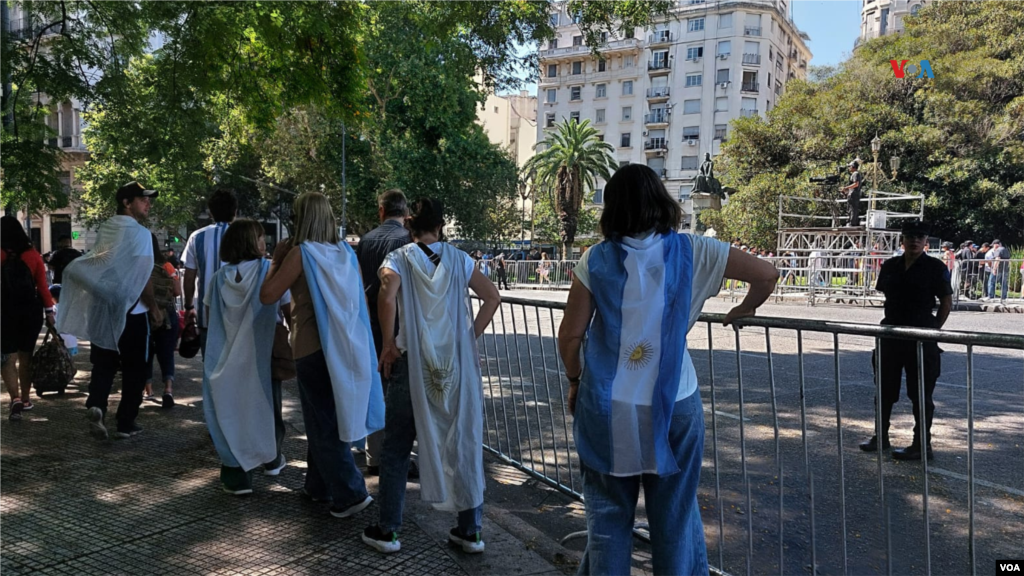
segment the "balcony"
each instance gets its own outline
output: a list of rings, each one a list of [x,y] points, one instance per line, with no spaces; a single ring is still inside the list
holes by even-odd
[[[758,93],[759,91],[759,83],[755,82],[745,82],[747,81],[741,83],[741,92]]]
[[[748,27],[744,27],[744,36],[756,36],[758,37],[762,35],[762,29],[759,27],[752,27],[746,26]]]
[[[668,124],[669,122],[669,114],[662,112],[656,112],[644,115],[644,121],[645,125]]]
[[[656,34],[652,34],[648,36],[648,48],[654,48],[673,43],[674,38],[670,31],[663,31]]]
[[[645,141],[644,146],[644,150],[647,152],[652,152],[656,153],[659,152],[663,154],[667,149],[667,139],[663,137],[657,138],[650,138]]]
[[[646,94],[648,100],[654,102],[652,101],[668,100],[670,93],[670,89],[667,85],[662,87],[648,88]]]
[[[759,114],[758,110],[754,109],[742,109],[741,112],[741,117],[754,117],[759,115]]]
[[[666,60],[661,61],[656,61],[648,62],[648,71],[651,76],[655,75],[668,74],[670,71],[670,61]]]
[[[761,64],[761,58],[760,54],[743,54],[742,61],[742,65],[747,65],[756,66]]]
[[[571,46],[542,50],[538,51],[540,60],[557,60],[584,57],[590,55],[591,51],[589,47],[584,45]],[[638,38],[629,38],[603,43],[598,47],[598,52],[611,54],[623,52],[639,52],[640,43]]]

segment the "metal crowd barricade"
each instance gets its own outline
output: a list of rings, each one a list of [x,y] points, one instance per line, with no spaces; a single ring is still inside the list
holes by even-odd
[[[757,316],[741,321],[742,330],[721,327],[722,314],[703,314],[688,338],[705,406],[707,437],[699,499],[714,573],[931,573],[933,556],[939,558],[944,571],[975,574],[997,557],[1012,557],[1015,545],[1020,553],[1019,534],[994,528],[1000,521],[1022,522],[1019,502],[1024,495],[1024,469],[1020,470],[1018,486],[1006,486],[976,477],[976,350],[984,348],[983,361],[1004,371],[997,380],[985,380],[983,394],[991,395],[993,386],[1009,387],[1000,406],[1019,423],[1024,417],[1024,335],[974,333]],[[579,463],[570,429],[573,421],[566,404],[567,386],[555,339],[565,303],[506,297],[479,343],[484,378],[485,450],[504,462],[572,498],[583,501]],[[946,404],[966,400],[966,421],[938,410],[935,418],[957,431],[942,438],[966,436],[966,446],[943,447],[945,455],[966,451],[966,475],[928,462],[889,464],[887,454],[864,455],[857,449],[852,431],[859,427],[859,435],[879,434],[881,425],[871,395],[880,396],[880,363],[858,361],[850,355],[881,354],[881,339],[916,341],[919,406],[924,410],[924,342],[933,342],[965,350],[964,384],[959,383],[960,370],[946,370],[941,396]],[[947,528],[958,499],[966,499],[966,535]],[[987,451],[1005,449],[1010,457],[1024,438],[992,438],[986,428]],[[983,548],[978,549],[977,488],[985,490]],[[938,479],[943,489],[931,494],[930,479]],[[935,497],[946,514],[933,512]],[[966,482],[966,488],[947,486],[951,481]],[[933,546],[933,534],[938,534],[940,546]],[[910,529],[923,519],[921,531]]]

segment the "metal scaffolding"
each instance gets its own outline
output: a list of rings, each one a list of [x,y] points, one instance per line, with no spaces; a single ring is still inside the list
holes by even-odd
[[[818,301],[856,300],[863,304],[881,300],[872,284],[881,261],[895,254],[900,249],[900,227],[904,219],[923,219],[924,196],[917,194],[898,194],[873,190],[860,202],[873,208],[866,211],[865,226],[844,226],[847,200],[823,197],[783,196],[779,197],[777,256],[790,258],[790,265],[785,267],[796,278],[793,283],[780,286],[782,294],[805,298],[811,304]]]

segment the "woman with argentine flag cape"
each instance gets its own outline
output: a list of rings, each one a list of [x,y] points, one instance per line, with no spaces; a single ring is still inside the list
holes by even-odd
[[[350,444],[382,428],[384,423],[383,395],[361,276],[355,253],[339,236],[337,223],[326,196],[316,192],[299,195],[294,202],[295,235],[276,247],[271,268],[259,295],[263,303],[277,302],[289,288],[292,298],[291,341],[308,444],[307,468],[304,495],[314,501],[331,502],[330,514],[335,517],[348,518],[365,509],[374,500],[368,495],[364,479],[351,454]]]
[[[557,340],[570,384],[568,404],[574,416],[574,438],[580,459],[589,539],[578,574],[628,574],[630,570],[634,514],[641,484],[644,489],[652,542],[653,569],[656,574],[708,574],[702,523],[696,497],[703,450],[704,422],[696,375],[686,344],[686,334],[699,317],[704,301],[718,293],[724,277],[751,283],[746,299],[726,315],[725,323],[751,315],[770,295],[778,275],[773,266],[715,239],[677,233],[682,215],[679,205],[668,193],[657,174],[646,166],[634,164],[620,168],[605,186],[605,207],[599,224],[605,240],[586,251],[577,266]]]

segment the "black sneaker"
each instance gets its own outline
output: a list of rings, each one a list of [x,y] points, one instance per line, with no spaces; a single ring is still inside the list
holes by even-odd
[[[482,553],[485,548],[485,544],[482,539],[481,532],[477,532],[472,535],[463,535],[457,527],[450,530],[449,541],[454,544],[461,546],[463,552],[471,554]]]
[[[867,441],[860,443],[859,446],[860,450],[866,452],[877,452],[878,448],[877,436],[874,436]],[[882,443],[882,450],[889,450],[891,447],[890,441],[886,437]]]
[[[172,394],[168,393],[164,393],[162,397],[162,408],[167,409],[171,408],[175,405],[174,400]]]
[[[365,499],[344,509],[332,507],[331,506],[330,513],[333,517],[340,518],[348,518],[357,514],[365,509],[373,502],[373,498],[371,496],[367,495]]]
[[[380,476],[380,466],[372,466],[368,465],[366,471],[366,476]]]
[[[913,444],[905,448],[898,448],[893,451],[892,455],[894,459],[904,461],[918,461],[921,459],[922,453],[920,446]],[[934,459],[934,455],[931,446],[928,446],[927,451],[927,458],[929,461]]]
[[[383,533],[379,526],[375,525],[366,528],[361,536],[362,541],[379,552],[386,554],[394,553],[400,551],[401,547],[397,532]]]
[[[329,503],[333,500],[329,497],[321,497],[315,496],[310,493],[304,488],[301,488],[300,494],[303,498],[309,501],[316,503]]]

